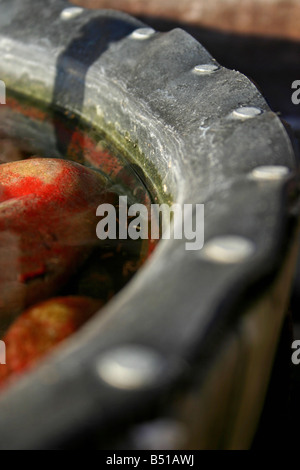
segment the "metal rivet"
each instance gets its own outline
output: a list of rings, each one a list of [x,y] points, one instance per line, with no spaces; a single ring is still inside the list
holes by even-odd
[[[131,430],[130,435],[130,439],[135,449],[160,450],[175,450],[186,446],[188,439],[188,431],[182,423],[170,418],[164,418],[156,421],[148,422],[138,425]]]
[[[256,107],[244,106],[246,107],[240,107],[233,111],[232,115],[234,118],[243,119],[248,119],[253,118],[259,115],[263,112],[260,108]]]
[[[148,38],[152,36],[156,31],[152,28],[138,28],[140,29],[136,29],[131,35],[131,38],[139,40],[143,40]]]
[[[208,74],[213,73],[220,69],[220,68],[218,65],[214,64],[202,64],[194,67],[193,72],[199,74]]]
[[[97,361],[96,369],[98,374],[105,382],[114,387],[122,389],[137,389],[146,387],[154,383],[160,372],[162,367],[162,358],[156,352],[144,347],[136,346],[123,346],[107,352]]]
[[[279,166],[259,166],[253,169],[251,173],[251,176],[257,179],[266,180],[279,180],[283,178],[288,175],[290,171],[289,170],[286,166],[282,166],[278,165]]]
[[[73,18],[81,14],[84,10],[83,8],[79,7],[69,7],[71,8],[66,8],[61,12],[60,17],[63,20],[68,20]]]
[[[227,235],[228,236],[216,237],[205,243],[204,247],[201,252],[201,256],[208,260],[226,264],[235,263],[241,262],[248,258],[253,254],[255,250],[255,246],[253,242],[245,238],[239,236],[235,236]]]

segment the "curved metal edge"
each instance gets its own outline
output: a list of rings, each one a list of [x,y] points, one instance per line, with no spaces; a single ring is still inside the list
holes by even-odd
[[[180,203],[205,203],[206,211],[205,239],[209,240],[221,235],[234,234],[251,240],[255,247],[255,254],[244,263],[223,265],[203,259],[197,252],[187,253],[183,247],[186,240],[162,242],[150,261],[131,284],[105,308],[101,317],[94,320],[40,367],[0,398],[1,414],[1,447],[41,447],[54,438],[58,440],[78,424],[95,419],[101,424],[118,411],[123,418],[133,407],[141,409],[179,377],[187,364],[212,354],[211,342],[220,329],[224,332],[236,314],[234,307],[251,285],[276,271],[289,234],[289,197],[296,193],[293,178],[273,181],[259,181],[251,178],[251,171],[259,165],[283,165],[293,170],[294,158],[288,138],[277,116],[272,113],[253,84],[241,74],[221,68],[212,75],[194,73],[196,64],[216,64],[204,48],[180,29],[164,34],[156,33],[144,41],[132,40],[131,32],[142,24],[124,14],[87,11],[68,22],[61,22],[60,13],[67,5],[62,1],[51,1],[41,10],[40,2],[24,0],[9,24],[2,26],[0,33],[0,50],[4,60],[0,67],[0,75],[12,88],[47,102],[64,106],[100,126],[108,124],[138,145],[147,157],[142,166],[147,174],[149,158],[162,178],[164,190]],[[95,358],[119,344],[145,345],[163,356],[164,367],[158,379],[159,386],[132,393],[113,389],[100,381],[95,371]],[[84,57],[91,44],[83,41],[81,55],[77,58],[74,47],[93,21],[100,21],[99,38],[100,55],[86,63]],[[253,119],[233,119],[232,112],[242,106],[255,106],[263,112]],[[83,77],[85,82],[84,98],[73,101],[72,97]],[[126,34],[114,36],[113,23],[124,23]],[[40,22],[32,21],[37,14]],[[99,412],[92,418],[96,408]]]

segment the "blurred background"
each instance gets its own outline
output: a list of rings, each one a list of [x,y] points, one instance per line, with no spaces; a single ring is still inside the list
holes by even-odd
[[[121,10],[139,18],[147,24],[160,31],[167,31],[176,27],[184,29],[205,46],[208,50],[223,66],[240,71],[249,77],[261,91],[271,107],[286,123],[299,161],[300,147],[300,105],[294,105],[291,99],[293,81],[300,79],[300,0],[292,0],[194,0],[134,0],[72,0],[74,4],[90,8],[105,8]],[[276,449],[296,449],[298,445],[300,413],[300,366],[294,366],[291,361],[291,346],[293,339],[300,339],[300,262],[298,268],[286,322],[284,326],[266,401],[259,428],[253,444],[253,448]]]

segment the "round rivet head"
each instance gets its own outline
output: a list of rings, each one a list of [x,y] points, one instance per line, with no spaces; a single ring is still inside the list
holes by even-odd
[[[141,40],[147,39],[155,34],[156,31],[152,28],[139,28],[137,29],[131,33],[131,37],[132,39]]]
[[[145,347],[135,346],[123,346],[107,352],[98,360],[96,366],[97,372],[101,379],[113,387],[117,388],[131,390],[144,388],[154,383],[160,374],[162,369],[162,358],[154,351]]]
[[[250,119],[260,115],[263,111],[260,108],[256,107],[244,106],[246,107],[240,107],[233,111],[232,115],[234,118],[243,120],[244,119]]]
[[[255,246],[253,242],[243,237],[230,235],[224,236],[216,237],[208,241],[204,246],[201,253],[201,257],[207,260],[220,263],[228,264],[241,262],[249,258],[255,251]]]
[[[271,166],[259,166],[253,169],[251,173],[251,176],[256,179],[261,180],[280,180],[287,176],[289,174],[290,170],[285,166],[273,166],[269,165]]]
[[[68,20],[76,17],[80,15],[84,10],[83,8],[79,7],[68,7],[70,8],[66,8],[61,12],[60,17],[63,20]]]
[[[193,70],[194,73],[199,74],[210,74],[215,72],[221,68],[216,64],[199,64],[201,65],[196,65]]]
[[[188,440],[188,430],[184,424],[171,418],[163,418],[158,420],[137,425],[130,431],[130,440],[133,444],[135,449],[160,450],[174,450],[186,447]]]

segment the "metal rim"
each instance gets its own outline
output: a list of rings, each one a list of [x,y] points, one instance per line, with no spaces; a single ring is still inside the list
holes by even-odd
[[[217,66],[207,51],[186,33],[178,29],[165,34],[145,32],[145,25],[121,13],[83,11],[64,21],[60,16],[67,6],[63,1],[50,1],[45,10],[48,14],[39,22],[33,24],[32,19],[40,10],[40,1],[26,0],[0,32],[0,51],[5,60],[0,66],[1,77],[15,90],[53,104],[62,106],[100,127],[108,123],[133,145],[137,142],[146,159],[137,163],[149,177],[162,199],[168,200],[169,196],[178,203],[204,203],[206,208],[206,240],[232,236],[249,241],[247,256],[238,256],[238,262],[219,262],[218,256],[202,257],[184,250],[185,239],[162,242],[150,261],[131,284],[105,308],[104,312],[36,370],[0,398],[1,416],[0,424],[1,446],[41,447],[71,431],[75,422],[86,423],[93,415],[94,407],[106,403],[106,410],[97,417],[99,424],[106,425],[110,408],[125,415],[130,409],[129,403],[142,408],[148,400],[178,378],[185,366],[210,351],[212,339],[221,325],[225,330],[235,313],[233,307],[249,286],[275,271],[286,242],[288,211],[287,198],[295,164],[291,145],[279,119],[269,108],[253,84],[241,74]],[[134,391],[131,395],[100,380],[93,361],[121,345],[147,348],[164,357],[164,368],[145,391]],[[282,178],[264,182],[262,178],[248,178],[257,167],[280,165],[289,168],[291,172],[289,179]],[[95,54],[89,51],[89,29],[98,28],[99,36]],[[215,73],[194,73],[199,64],[211,64]],[[56,415],[51,417],[51,405],[54,401],[57,410],[63,411],[63,419]],[[84,83],[84,98],[77,99],[79,83]],[[48,424],[47,429],[39,427],[41,412]],[[15,27],[21,17],[26,26],[22,32]],[[259,110],[246,119],[242,109],[253,110]],[[83,47],[78,57],[73,46],[80,43]],[[26,422],[28,432],[23,436],[21,422]],[[157,181],[153,167],[161,177],[161,182]],[[79,77],[71,74],[75,65]],[[268,224],[261,223],[268,213]],[[143,40],[134,40],[142,32]],[[36,45],[36,37],[43,39]]]

